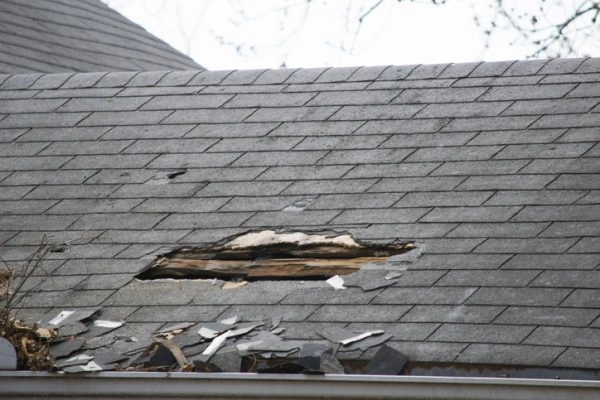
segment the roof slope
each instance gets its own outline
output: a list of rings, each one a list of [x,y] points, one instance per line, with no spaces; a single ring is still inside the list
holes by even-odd
[[[127,19],[98,0],[42,0],[26,3],[16,0],[1,0],[0,5],[0,72],[9,73],[50,72],[73,72],[159,70],[168,69],[180,70],[187,69],[203,69],[189,58]]]
[[[600,368],[600,112],[600,59],[567,59],[563,60],[353,68],[162,72],[55,75],[21,75],[0,77],[0,239],[2,259],[15,266],[34,249],[46,231],[52,242],[69,244],[64,252],[54,253],[44,268],[52,275],[37,277],[31,284],[44,281],[26,301],[22,315],[47,319],[66,307],[103,306],[103,319],[125,319],[130,323],[116,332],[150,332],[170,322],[216,320],[238,313],[249,321],[281,314],[287,339],[318,340],[316,332],[330,327],[381,328],[394,335],[391,344],[416,360],[592,367]],[[133,278],[165,245],[205,243],[247,230],[270,228],[343,230],[367,240],[416,240],[422,252],[394,286],[365,293],[356,287],[337,292],[323,282],[256,282],[236,290],[222,290],[203,281],[136,282]],[[185,169],[187,173],[168,179],[165,171]]]

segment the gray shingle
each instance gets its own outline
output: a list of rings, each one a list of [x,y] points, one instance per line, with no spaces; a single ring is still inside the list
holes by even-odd
[[[570,347],[555,360],[553,364],[554,366],[561,367],[588,368],[597,368],[600,364],[600,353],[597,349],[583,348],[578,348]]]
[[[581,63],[585,60],[581,58],[566,58],[562,59],[560,58],[549,60],[545,66],[539,71],[539,74],[558,74],[571,73],[575,71]]]
[[[468,299],[467,304],[508,306],[506,305],[523,306],[557,306],[570,293],[570,289],[538,288],[480,288],[475,294]]]
[[[251,109],[221,109],[215,110],[199,109],[197,110],[177,110],[170,115],[162,122],[166,124],[209,123],[231,123],[240,122],[247,118],[255,110]],[[146,111],[146,113],[160,113],[164,116],[168,115],[168,112],[160,111]]]
[[[338,107],[332,106],[330,107],[292,107],[270,108],[260,108],[246,119],[247,122],[269,122],[276,121],[280,122],[293,121],[319,121],[326,120],[330,117],[337,111]],[[239,112],[243,110],[235,110]],[[205,121],[197,121],[201,123]]]
[[[126,141],[102,141],[98,142],[86,141],[85,142],[81,141],[55,142],[51,144],[40,153],[42,155],[72,155],[105,154],[116,154],[120,152],[132,143],[132,141]]]
[[[173,214],[161,221],[156,227],[158,229],[185,229],[208,228],[216,228],[237,227],[253,215],[253,213],[222,213],[197,213],[191,214],[183,213]],[[142,217],[156,214],[138,214]],[[119,229],[119,227],[110,227],[106,229]],[[123,227],[120,229],[131,229],[131,227]]]
[[[114,98],[77,98],[71,99],[60,107],[57,111],[61,112],[92,111],[130,111],[138,109],[140,106],[148,101],[151,97],[123,97],[121,98],[118,97]]]
[[[126,83],[126,86],[133,87],[139,86],[141,87],[148,86],[152,86],[161,80],[161,78],[168,73],[164,71],[142,71],[134,76],[133,78]]]
[[[295,151],[291,152],[281,151],[266,151],[264,152],[255,152],[245,153],[234,162],[231,166],[282,166],[305,165],[312,165],[325,155],[325,151]],[[213,154],[219,156],[224,155],[222,154]]]
[[[264,181],[260,182],[214,182],[210,183],[198,192],[198,196],[261,196],[276,195],[282,192],[285,188],[289,186],[291,182],[285,181]]]
[[[80,122],[80,126],[95,126],[118,125],[136,125],[157,124],[170,114],[166,111],[120,111],[118,112],[94,112],[82,121]],[[75,115],[71,113],[67,115]]]
[[[539,307],[508,307],[494,322],[494,323],[520,325],[529,325],[533,324],[538,325],[563,326],[579,326],[584,327],[589,325],[599,314],[599,310],[589,309],[557,308]]]
[[[384,148],[389,147],[418,147],[455,146],[459,146],[468,142],[476,133],[464,132],[457,132],[455,133],[443,133],[429,134],[425,133],[419,134],[395,134],[380,146]],[[376,136],[375,135],[363,136],[366,137]]]
[[[584,271],[578,270],[565,271],[559,270],[554,270],[552,271],[545,271],[532,282],[530,286],[545,287],[560,287],[569,288],[573,287],[586,288],[600,288],[600,271],[592,271],[588,270]]]
[[[370,149],[366,150],[334,150],[330,152],[323,158],[319,160],[319,164],[354,164],[377,163],[398,163],[405,159],[414,150],[410,149]]]
[[[41,185],[37,187],[26,196],[27,199],[62,199],[73,198],[82,199],[86,198],[90,199],[97,198],[102,198],[106,197],[118,187],[114,185]]]
[[[86,230],[109,229],[151,229],[160,221],[165,217],[165,214],[144,214],[122,213],[113,213],[109,214],[87,214],[80,217],[74,224],[69,227],[72,229]]]
[[[570,99],[548,100],[537,100],[524,100],[515,102],[503,112],[503,115],[525,115],[554,114],[582,113],[588,111],[597,104],[597,99]]]
[[[487,176],[494,175],[513,174],[521,170],[524,166],[528,164],[529,160],[487,160],[483,161],[446,161],[430,175],[434,176],[439,175],[489,175]]]
[[[68,100],[65,99],[26,99],[22,100],[0,100],[0,113],[7,114],[34,113],[47,112],[51,112],[57,109]]]
[[[585,236],[595,236],[599,235],[600,229],[600,221],[581,221],[579,222],[554,222],[539,236],[548,237],[562,237]]]
[[[546,270],[551,269],[571,270],[592,269],[596,268],[600,262],[600,255],[596,254],[566,254],[554,255],[550,257],[540,254],[517,254],[504,265],[502,269],[520,269],[537,268]]]
[[[97,139],[109,130],[109,127],[67,127],[63,128],[36,128],[29,130],[26,134],[19,137],[18,141],[60,141],[83,140],[93,140]]]
[[[332,135],[347,135],[352,133],[363,124],[360,122],[350,122],[344,121],[334,122],[330,121],[318,122],[300,122],[286,122],[277,127],[270,135],[273,136],[309,136]]]
[[[179,183],[159,184],[152,184],[152,181],[151,181],[145,184],[128,184],[123,186],[111,193],[110,197],[121,198],[135,198],[158,197],[170,197],[191,196],[197,192],[204,184]]]
[[[530,365],[534,366],[549,365],[559,356],[565,347],[533,346],[503,344],[481,344],[471,344],[463,351],[459,355],[455,362],[474,363],[479,363],[490,362],[495,364],[508,365]]]
[[[408,193],[399,201],[393,207],[421,207],[444,206],[479,206],[489,198],[494,193],[490,191],[466,192],[447,192],[442,191],[438,192],[418,192]]]
[[[485,269],[489,270],[498,269],[506,260],[510,258],[510,255],[494,254],[468,254],[425,254],[413,263],[414,268],[425,269]]]
[[[414,152],[407,160],[408,162],[435,161],[456,161],[479,160],[488,160],[503,148],[499,146],[481,146],[459,147],[449,147],[421,148]]]
[[[244,137],[265,136],[280,124],[276,123],[220,123],[218,124],[197,124],[195,128],[188,133],[185,137],[223,137],[227,138],[232,137]]]
[[[395,119],[410,118],[424,107],[421,105],[378,105],[370,106],[366,105],[364,106],[344,106],[334,114],[329,116],[331,120],[361,120],[384,119]]]
[[[497,62],[490,62],[482,63],[476,68],[474,70],[470,75],[471,77],[492,76],[496,76],[501,75],[514,63],[511,61],[501,61]]]
[[[307,208],[314,209],[348,209],[363,208],[367,209],[380,208],[388,208],[398,200],[401,196],[401,194],[393,193],[359,193],[355,194],[341,194],[321,195]]]
[[[587,221],[596,216],[600,215],[600,205],[571,205],[569,206],[526,206],[512,219],[515,221]]]
[[[130,230],[107,230],[94,241],[102,243],[120,243],[129,244],[133,243],[148,244],[162,244],[166,243],[171,244],[175,243],[180,239],[191,232],[190,230],[154,230],[150,231]]]
[[[166,74],[155,86],[164,86],[168,87],[175,86],[185,85],[193,78],[202,71],[195,70],[189,71],[173,71]]]
[[[382,239],[393,240],[397,238],[413,239],[420,238],[438,238],[442,237],[454,228],[457,224],[429,224],[424,224],[372,224],[367,228],[359,230],[359,237],[367,239]]]
[[[118,165],[121,168],[138,168],[143,167],[151,161],[156,155],[78,155],[65,164],[63,168],[68,169],[78,169],[101,168],[110,168]]]
[[[535,158],[567,158],[580,156],[588,150],[593,145],[590,143],[570,143],[566,144],[536,144],[514,145],[508,145],[497,154],[494,158],[503,159],[522,159],[526,158],[530,159]]]
[[[310,83],[315,81],[327,68],[304,68],[296,71],[287,79],[286,83]]]
[[[428,288],[402,288],[388,287],[371,302],[377,304],[437,304],[460,305],[475,292],[475,288],[441,288],[436,287]]]
[[[569,114],[547,115],[543,116],[532,125],[533,128],[559,128],[582,127],[591,127],[598,126],[600,118],[600,113],[589,113],[587,114]]]
[[[224,107],[229,108],[263,107],[296,107],[304,105],[312,98],[316,95],[313,93],[274,93],[272,94],[238,94],[226,103]]]
[[[154,139],[144,140],[138,140],[130,146],[129,145],[122,153],[194,153],[201,153],[209,147],[216,143],[216,139],[193,139],[170,139],[158,140]]]
[[[322,210],[312,211],[292,212],[257,212],[254,216],[244,223],[244,226],[254,227],[258,227],[262,226],[266,227],[273,226],[300,226],[321,225],[325,225],[335,217],[339,212],[338,210]]]
[[[539,344],[565,346],[590,347],[597,348],[600,344],[600,332],[598,329],[588,328],[584,329],[580,328],[562,327],[547,327],[539,326],[523,343],[532,344]]]
[[[290,149],[300,142],[301,138],[279,137],[266,137],[262,138],[237,138],[233,139],[226,138],[222,139],[215,145],[210,148],[208,152],[221,152],[244,151],[263,151],[286,150]]]
[[[600,307],[600,290],[586,289],[576,289],[561,304],[561,306],[568,307],[577,307],[592,308],[596,308]]]
[[[397,96],[399,92],[396,90],[372,90],[368,91],[332,91],[319,93],[306,104],[312,106],[337,105],[379,105],[388,104],[393,98]]]
[[[403,91],[398,97],[394,99],[393,103],[443,103],[464,102],[473,101],[485,92],[486,88],[445,88],[443,89],[408,89]]]
[[[496,324],[492,325],[468,324],[460,324],[444,323],[429,339],[435,341],[494,343],[519,343],[528,336],[534,328],[533,326],[525,326],[503,325]]]
[[[554,175],[523,175],[507,175],[485,176],[472,176],[468,178],[457,187],[458,190],[493,190],[544,189],[549,183],[555,179]]]
[[[151,168],[170,168],[174,169],[187,168],[218,167],[223,167],[229,165],[240,156],[240,153],[214,153],[208,154],[206,153],[194,154],[163,154],[153,160],[148,166]],[[149,157],[154,158],[154,155],[132,155],[123,157]]]
[[[509,102],[474,102],[470,103],[435,104],[428,104],[425,108],[415,115],[415,118],[438,118],[477,117],[496,116],[501,114],[511,103]]]
[[[323,166],[320,165],[316,166],[272,166],[267,169],[256,178],[259,180],[292,180],[315,179],[333,179],[340,178],[349,171],[353,167],[350,165],[341,165]]]
[[[233,97],[230,95],[204,95],[200,94],[198,95],[161,96],[157,96],[153,98],[142,107],[143,110],[161,110],[184,109],[195,109],[218,108]]]
[[[409,308],[408,306],[366,305],[353,305],[349,307],[346,305],[323,305],[315,313],[310,316],[309,320],[313,321],[336,322],[390,322],[397,321]]]
[[[261,193],[261,196],[253,196],[235,197],[228,201],[224,206],[220,208],[220,211],[226,212],[249,211],[281,211],[286,207],[292,205],[295,201],[301,199],[297,196],[263,196]],[[204,200],[208,200],[210,198],[204,198]]]
[[[355,193],[360,193],[364,192],[372,186],[377,181],[374,179],[345,179],[341,180],[308,180],[295,182],[286,189],[282,194],[287,195],[306,195],[314,194]]]
[[[434,177],[426,177],[422,178],[386,178],[382,179],[368,190],[371,192],[392,192],[423,191],[441,191],[454,189],[463,179],[458,177],[446,177],[442,178]]]
[[[529,190],[517,191],[507,190],[505,191],[499,191],[486,202],[486,205],[532,205],[571,204],[584,195],[585,191],[569,190],[543,190],[539,191]],[[554,185],[554,184],[550,185],[551,189]]]
[[[442,286],[495,287],[525,287],[541,272],[538,270],[529,270],[525,271],[509,270],[492,271],[488,270],[482,271],[460,270],[449,271],[440,281],[436,282],[436,286]]]
[[[425,162],[421,163],[411,163],[389,164],[365,164],[354,166],[349,172],[344,175],[345,178],[367,178],[390,177],[405,177],[426,176],[437,167],[441,164],[439,163],[428,163]]]
[[[469,145],[484,145],[507,144],[540,143],[547,143],[552,142],[564,133],[565,129],[543,129],[541,130],[504,131],[480,132],[475,138],[469,142]]]
[[[434,133],[438,131],[449,123],[451,119],[423,119],[421,120],[400,120],[378,121],[371,120],[360,127],[356,132],[358,134],[374,134],[397,133]]]
[[[215,211],[227,202],[228,198],[220,198],[215,197],[211,198],[163,198],[165,199],[153,198],[147,199],[140,205],[141,201],[136,202],[135,212],[156,212],[160,213],[169,212],[183,212],[190,213]]]
[[[526,60],[524,61],[518,61],[512,64],[504,74],[508,76],[521,75],[533,75],[537,73],[549,60]]]
[[[83,212],[88,213],[111,213],[128,212],[143,200],[137,199],[126,200],[124,199],[88,199],[66,200],[66,198],[46,212],[50,214],[75,214]]]
[[[62,127],[72,127],[87,116],[87,113],[63,113],[59,114],[29,113],[25,113],[21,114],[12,114],[0,120],[0,128],[31,128]]]
[[[536,120],[536,117],[526,116],[521,116],[505,117],[501,116],[499,117],[469,118],[456,118],[443,128],[443,131],[485,131],[506,130],[523,129],[527,128],[530,124]]]
[[[433,210],[422,218],[422,222],[502,222],[507,221],[520,210],[520,207],[509,207],[496,206],[492,207],[438,207]]]
[[[345,210],[341,213],[331,222],[335,224],[368,223],[411,223],[416,221],[430,210],[429,208],[408,208],[386,209],[370,209]]]
[[[437,305],[427,306],[423,305],[414,307],[400,319],[404,322],[442,322],[465,323],[489,323],[504,310],[504,307],[494,306],[449,306]]]
[[[556,84],[552,85],[527,86],[501,87],[493,87],[480,99],[485,101],[498,100],[509,100],[532,99],[542,99],[561,98],[576,86],[572,84]]]

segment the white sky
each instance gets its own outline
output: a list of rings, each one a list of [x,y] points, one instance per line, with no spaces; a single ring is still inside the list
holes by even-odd
[[[353,35],[358,17],[378,0],[312,0],[309,7],[305,0],[104,0],[113,8],[181,51],[189,55],[201,65],[210,69],[278,68],[284,63],[289,67],[346,66],[457,62],[523,59],[535,49],[525,45],[510,45],[516,34],[500,29],[493,35],[489,49],[485,49],[482,29],[476,26],[473,19],[474,14],[485,21],[492,17],[489,0],[451,0],[443,6],[433,6],[430,0],[403,1],[385,0],[365,20],[358,35]],[[507,0],[518,8],[536,9],[539,0]],[[557,1],[565,10],[554,9],[554,17],[558,17],[569,11],[569,3],[575,3],[582,0]],[[582,49],[588,45],[582,38],[580,42]]]

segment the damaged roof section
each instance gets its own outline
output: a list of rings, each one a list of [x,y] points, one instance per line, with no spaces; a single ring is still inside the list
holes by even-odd
[[[348,234],[289,232],[277,232],[272,229],[256,232],[249,232],[225,239],[215,244],[202,247],[182,247],[161,256],[137,277],[141,279],[174,278],[178,279],[213,278],[228,280],[323,280],[336,275],[352,274],[364,265],[382,263],[390,257],[410,251],[415,247],[412,243],[367,244],[357,241]]]

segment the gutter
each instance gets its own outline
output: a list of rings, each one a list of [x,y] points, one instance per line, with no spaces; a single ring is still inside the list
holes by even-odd
[[[20,371],[0,371],[0,396],[4,399],[42,398],[48,399],[83,398],[137,399],[162,398],[257,399],[454,399],[516,400],[524,399],[564,400],[568,399],[589,400],[600,398],[600,381],[492,378],[390,376],[360,375],[307,375],[228,373],[169,373],[147,372],[109,372],[74,374]]]

